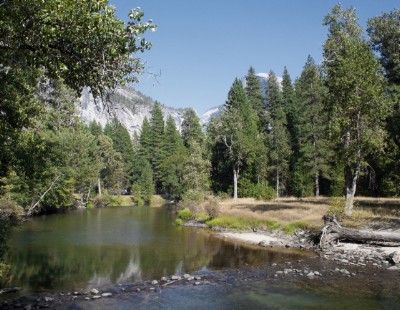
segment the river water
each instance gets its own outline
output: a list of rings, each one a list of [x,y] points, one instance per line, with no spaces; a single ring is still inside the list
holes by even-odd
[[[9,282],[1,283],[0,287],[23,287],[23,291],[14,297],[45,292],[54,294],[61,291],[86,291],[92,288],[112,288],[116,294],[114,298],[103,298],[98,301],[86,301],[81,299],[56,306],[60,309],[133,309],[184,309],[400,309],[400,273],[366,268],[354,269],[356,276],[349,278],[335,272],[335,262],[324,261],[306,252],[259,248],[225,241],[204,230],[174,225],[174,215],[165,208],[130,207],[83,210],[36,218],[15,229],[9,244],[10,248],[7,259],[12,268],[12,276]],[[181,284],[164,289],[160,287],[147,293],[118,293],[124,285],[184,273],[196,273],[211,278],[210,283],[198,286]],[[312,279],[295,275],[276,277],[275,272],[287,268],[318,270],[325,276]],[[0,299],[12,297],[2,294]]]
[[[209,270],[271,263],[286,259],[295,259],[305,255],[294,252],[265,250],[257,247],[247,247],[224,241],[203,230],[174,225],[174,215],[165,208],[133,207],[129,208],[111,208],[73,211],[68,213],[39,217],[25,223],[15,230],[9,243],[10,248],[7,260],[12,267],[12,277],[8,283],[2,283],[3,287],[22,287],[31,292],[47,291],[76,290],[120,283],[129,283],[202,270]]]

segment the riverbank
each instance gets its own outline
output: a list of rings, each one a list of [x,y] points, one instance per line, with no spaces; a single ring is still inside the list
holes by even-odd
[[[302,199],[290,198],[278,199],[266,202],[249,199],[227,200],[220,203],[220,215],[216,220],[205,222],[209,225],[200,225],[195,221],[188,221],[186,225],[198,227],[208,227],[217,232],[217,236],[221,238],[252,245],[257,245],[263,247],[276,247],[306,249],[316,251],[324,260],[338,261],[348,266],[354,265],[364,267],[370,262],[375,266],[392,270],[400,269],[400,243],[391,244],[344,242],[337,241],[326,246],[320,246],[319,242],[321,230],[323,226],[323,216],[328,212],[331,199],[322,197]],[[352,219],[344,219],[344,224],[362,229],[371,233],[396,234],[400,233],[399,221],[400,199],[387,199],[357,198],[358,206]],[[232,226],[219,226],[220,223],[245,223],[249,226],[236,227]],[[250,226],[251,224],[260,226]]]

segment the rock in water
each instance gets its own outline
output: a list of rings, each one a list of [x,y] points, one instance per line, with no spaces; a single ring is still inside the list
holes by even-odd
[[[391,263],[395,264],[399,264],[400,262],[400,253],[396,251],[390,254],[389,255],[389,259]]]
[[[95,288],[93,288],[90,292],[95,295],[97,295],[99,292],[100,291]]]

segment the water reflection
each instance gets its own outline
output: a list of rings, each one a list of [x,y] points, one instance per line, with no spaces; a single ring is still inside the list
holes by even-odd
[[[12,266],[12,277],[8,283],[2,283],[3,286],[20,286],[34,290],[69,290],[94,287],[116,283],[125,283],[157,278],[176,273],[193,272],[202,268],[217,269],[273,262],[285,258],[295,259],[301,255],[290,252],[274,252],[255,247],[244,247],[237,244],[225,242],[201,230],[175,226],[173,216],[163,209],[143,208],[114,208],[71,212],[67,214],[50,216],[39,218],[25,224],[14,232],[10,245],[10,250],[7,260]]]

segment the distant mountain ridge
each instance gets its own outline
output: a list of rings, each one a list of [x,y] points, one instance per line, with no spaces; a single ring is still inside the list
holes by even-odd
[[[155,103],[153,99],[129,87],[119,87],[110,97],[110,102],[105,107],[101,100],[94,99],[88,88],[84,89],[80,98],[80,103],[77,107],[80,118],[87,124],[93,121],[100,123],[103,128],[115,117],[120,122],[124,125],[132,136],[136,132],[140,132],[143,121],[146,116],[150,120],[152,109]],[[162,105],[161,106],[165,121],[170,115],[174,120],[177,127],[180,131],[183,120],[184,108],[173,108]],[[206,126],[213,117],[218,117],[222,112],[224,104],[207,110],[203,115],[199,116],[201,125]],[[265,94],[268,75],[267,73],[256,73],[260,81],[263,94]],[[245,77],[240,79],[245,87]],[[278,82],[281,84],[282,79],[278,76]]]
[[[110,97],[110,102],[106,105],[99,99],[94,99],[89,89],[85,88],[82,93],[78,107],[78,112],[81,119],[87,124],[93,121],[100,123],[103,128],[114,118],[124,125],[131,135],[140,131],[144,118],[146,117],[150,119],[152,110],[156,101],[129,87],[122,87],[115,90],[115,91]],[[184,109],[177,109],[168,107],[161,105],[165,121],[170,115],[174,120],[179,131],[182,124]]]

